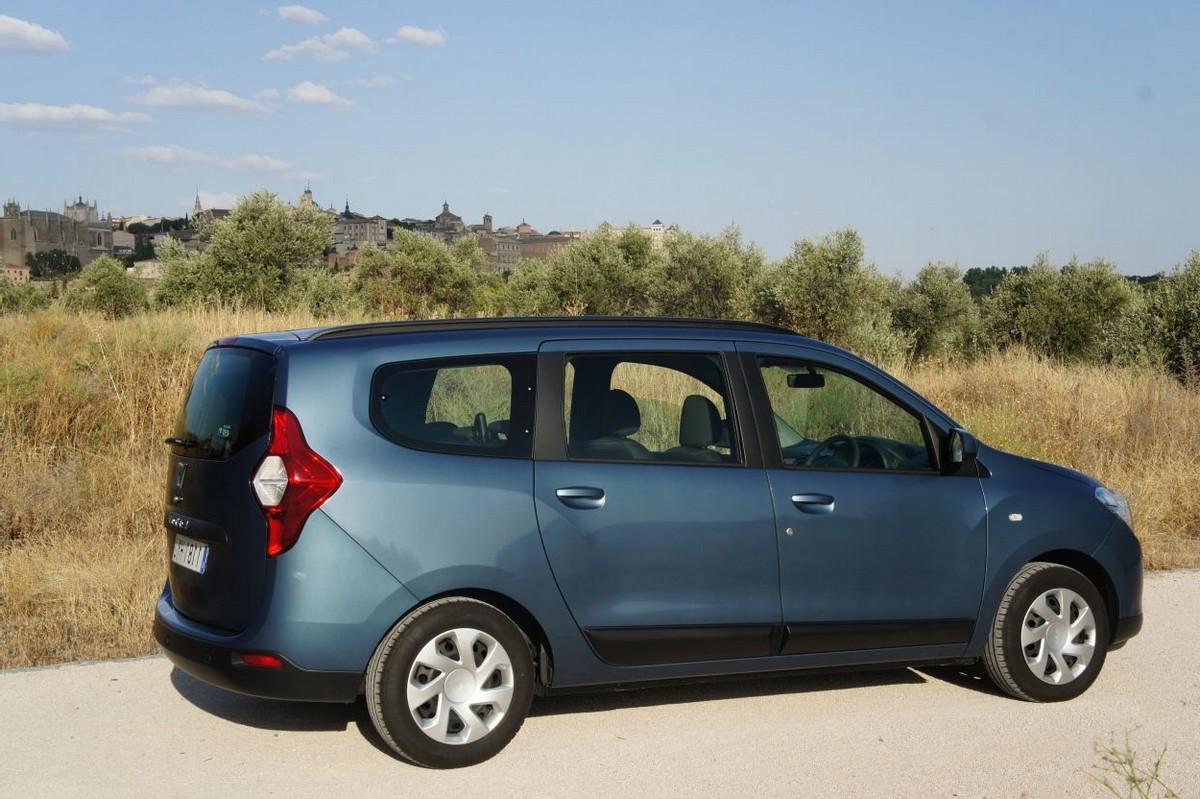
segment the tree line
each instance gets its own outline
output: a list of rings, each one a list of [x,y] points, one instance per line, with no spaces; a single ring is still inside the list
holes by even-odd
[[[114,258],[100,257],[71,280],[59,301],[67,307],[120,316],[153,308],[206,305],[254,307],[273,312],[304,307],[320,318],[361,314],[377,317],[570,314],[649,315],[750,319],[781,325],[881,361],[970,359],[986,351],[1017,346],[1063,361],[1162,366],[1191,384],[1200,383],[1200,252],[1195,251],[1169,273],[1132,281],[1103,259],[1054,265],[1041,254],[1028,267],[961,270],[953,264],[929,263],[910,282],[882,274],[864,259],[863,242],[852,228],[797,241],[788,256],[771,262],[732,227],[716,236],[676,231],[657,248],[646,232],[607,226],[555,252],[546,260],[524,260],[509,274],[488,273],[484,254],[472,236],[450,245],[398,228],[388,249],[361,249],[350,278],[325,267],[323,255],[332,235],[332,220],[315,208],[293,208],[265,190],[247,196],[223,220],[197,219],[204,250],[189,253],[176,241],[157,248],[162,272],[152,294]],[[38,290],[3,282],[0,286],[0,309],[20,312],[51,302]]]

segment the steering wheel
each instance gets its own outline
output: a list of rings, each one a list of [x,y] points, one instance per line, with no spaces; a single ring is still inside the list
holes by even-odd
[[[805,465],[820,465],[823,461],[835,465],[839,460],[839,450],[845,449],[848,456],[845,465],[849,468],[855,468],[859,466],[861,452],[859,444],[855,437],[845,434],[838,434],[824,439],[809,455],[805,461]]]

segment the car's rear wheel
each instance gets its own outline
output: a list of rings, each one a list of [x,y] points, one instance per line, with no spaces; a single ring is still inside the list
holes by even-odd
[[[1073,569],[1056,564],[1036,562],[1028,565],[1012,579],[999,604],[985,652],[984,664],[991,679],[1005,692],[1028,701],[1048,702],[1072,699],[1087,690],[1096,679],[1105,660],[1109,638],[1108,616],[1101,594],[1084,575]]]
[[[418,765],[440,769],[473,765],[494,756],[513,738],[525,719],[532,699],[534,672],[530,643],[518,626],[497,608],[471,598],[451,597],[432,602],[414,611],[391,630],[371,659],[366,676],[366,696],[370,717],[381,737],[398,755]]]

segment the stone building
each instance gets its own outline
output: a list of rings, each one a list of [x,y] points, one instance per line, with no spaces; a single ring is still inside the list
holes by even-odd
[[[17,202],[11,200],[5,203],[3,216],[0,220],[0,244],[3,248],[3,261],[6,275],[10,269],[24,269],[26,255],[60,249],[78,258],[85,267],[100,255],[111,254],[113,245],[111,224],[100,220],[95,204],[87,205],[81,200],[73,205],[64,205],[64,212],[22,210]]]
[[[336,216],[333,235],[334,247],[340,254],[352,249],[358,249],[368,244],[384,249],[387,245],[387,219],[378,215],[368,217],[351,211],[347,200],[344,211]]]
[[[461,217],[453,213],[449,208],[448,202],[444,202],[442,212],[432,219],[422,220],[407,218],[401,221],[400,226],[417,234],[439,240],[447,244],[452,244],[459,239],[473,232],[463,221]]]

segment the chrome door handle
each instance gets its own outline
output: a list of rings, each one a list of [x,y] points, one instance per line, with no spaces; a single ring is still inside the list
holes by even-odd
[[[558,488],[555,493],[557,498],[565,505],[572,508],[581,510],[602,508],[605,502],[605,492],[601,488],[582,486]]]

